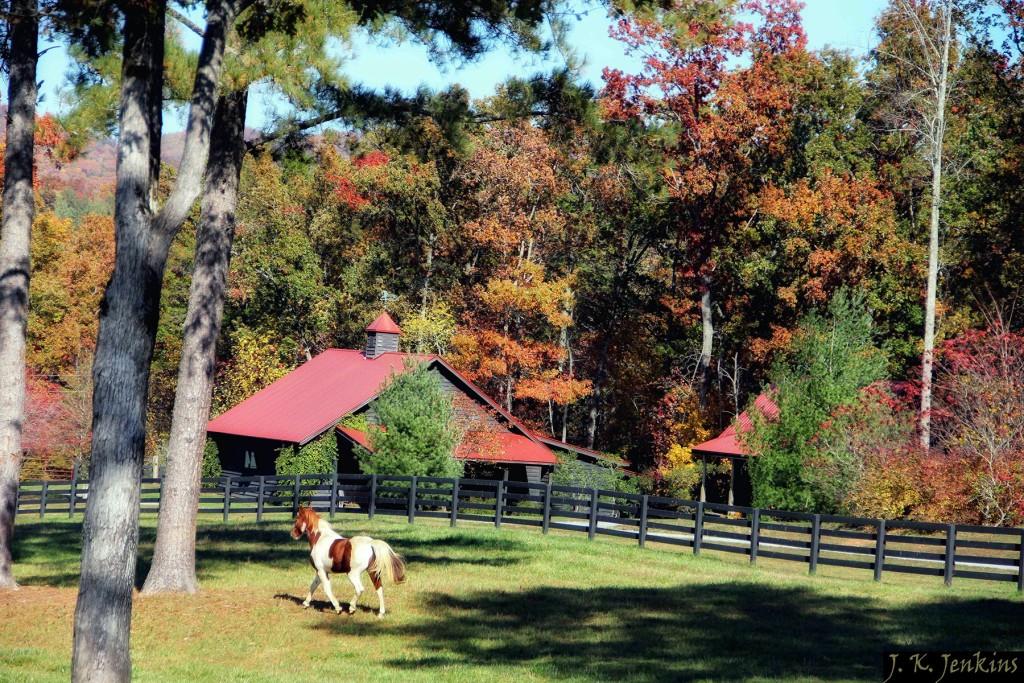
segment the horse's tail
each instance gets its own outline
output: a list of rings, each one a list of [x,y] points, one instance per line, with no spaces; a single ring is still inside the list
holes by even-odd
[[[405,562],[384,540],[374,539],[370,544],[375,554],[373,566],[369,570],[379,578],[383,578],[392,583],[402,583],[405,579]]]

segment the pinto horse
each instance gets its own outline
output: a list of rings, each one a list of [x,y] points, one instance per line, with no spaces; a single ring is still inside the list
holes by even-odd
[[[375,588],[379,602],[378,618],[384,617],[385,608],[382,584],[384,579],[394,583],[402,583],[405,578],[405,565],[403,560],[385,541],[363,536],[345,538],[340,535],[310,507],[300,506],[291,533],[292,538],[298,541],[304,534],[310,543],[310,562],[316,572],[302,607],[308,607],[313,594],[320,584],[337,613],[341,613],[341,608],[332,591],[329,576],[333,572],[346,574],[356,591],[347,609],[350,614],[356,612],[356,603],[363,590],[361,575],[366,570]]]

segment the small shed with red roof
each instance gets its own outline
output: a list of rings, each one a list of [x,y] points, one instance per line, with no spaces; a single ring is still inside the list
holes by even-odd
[[[410,360],[427,364],[437,375],[443,389],[451,394],[457,422],[465,435],[453,456],[485,468],[505,470],[501,475],[518,480],[538,481],[559,462],[552,449],[587,451],[576,455],[583,461],[612,460],[610,456],[538,436],[437,355],[398,352],[401,330],[386,312],[368,326],[364,350],[328,349],[208,423],[208,434],[217,444],[223,469],[248,475],[274,473],[276,458],[281,449],[290,446],[300,447],[331,431],[338,440],[338,469],[342,472],[358,472],[354,447],[372,448],[368,432],[339,423],[347,416],[363,415],[370,429],[381,429],[372,404],[391,376],[405,372]]]
[[[749,498],[749,476],[747,472],[747,463],[751,457],[756,457],[756,453],[751,452],[743,442],[741,435],[748,433],[754,428],[748,409],[740,413],[729,427],[716,437],[692,447],[693,456],[700,458],[702,466],[700,500],[707,500],[707,460],[729,460],[731,465],[729,479],[727,504],[734,504],[738,486],[747,494],[743,497]],[[753,403],[753,409],[770,421],[777,419],[779,414],[778,406],[767,393],[760,393]]]

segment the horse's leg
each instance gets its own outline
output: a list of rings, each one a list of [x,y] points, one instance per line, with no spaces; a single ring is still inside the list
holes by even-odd
[[[379,576],[370,571],[368,573],[375,588],[379,603],[379,607],[378,618],[382,618],[385,613],[385,607],[383,590],[382,585],[382,581]]]
[[[318,576],[326,594],[336,612],[340,614],[342,610],[332,591],[330,581],[328,576],[324,570],[318,570]]]
[[[320,584],[320,579],[319,574],[316,574],[313,579],[310,585],[308,593],[305,599],[302,604],[304,608],[308,608],[313,595],[315,591]]]
[[[360,575],[365,568],[364,566],[359,568],[354,568],[348,573],[348,577],[352,584],[355,590],[355,593],[350,604],[348,609],[349,613],[355,613],[356,609],[356,606],[359,596],[363,591]]]

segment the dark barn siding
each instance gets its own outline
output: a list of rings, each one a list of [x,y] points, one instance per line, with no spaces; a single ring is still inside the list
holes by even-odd
[[[217,445],[219,458],[223,469],[227,472],[239,473],[244,476],[267,475],[275,474],[275,462],[280,449],[294,444],[278,441],[242,436],[212,433],[209,435]]]

